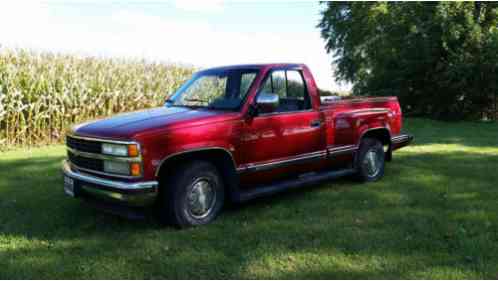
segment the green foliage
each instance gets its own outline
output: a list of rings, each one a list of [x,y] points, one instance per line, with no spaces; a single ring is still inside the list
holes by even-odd
[[[342,97],[349,96],[352,94],[348,91],[333,91],[321,89],[317,89],[319,90],[319,95],[323,97],[328,96],[340,96]]]
[[[394,95],[399,97],[405,112],[445,119],[476,117],[480,112],[489,108],[498,92],[498,3],[494,2],[374,2],[370,3],[360,2],[327,2],[319,25],[327,50],[335,56],[337,65],[336,78],[354,83],[354,94],[363,95]]]
[[[192,74],[192,68],[133,60],[88,58],[82,58],[74,56],[32,52],[23,50],[0,49],[0,147],[19,145],[30,145],[43,143],[58,142],[64,135],[65,130],[73,124],[122,112],[157,106],[163,104],[168,94],[175,90]]]
[[[203,227],[183,230],[160,227],[154,220],[129,221],[95,210],[63,193],[60,164],[66,153],[62,145],[25,150],[16,150],[0,154],[0,279],[498,279],[498,197],[496,168],[498,164],[498,124],[470,122],[449,123],[407,118],[405,122],[406,129],[416,135],[415,144],[395,152],[393,162],[388,163],[385,176],[380,182],[360,184],[346,178],[282,194],[226,209],[214,223]]]

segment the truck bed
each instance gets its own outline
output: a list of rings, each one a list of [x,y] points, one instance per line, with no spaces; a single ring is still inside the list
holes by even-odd
[[[397,103],[398,101],[397,97],[393,96],[381,97],[373,97],[365,96],[367,97],[349,96],[345,97],[335,96],[321,96],[320,99],[322,108],[331,106],[354,105],[362,104],[367,105],[378,104],[382,105],[388,102],[393,102]]]
[[[320,110],[323,112],[327,126],[326,134],[327,136],[327,145],[332,146],[348,144],[356,144],[363,133],[375,127],[382,128],[387,128],[391,137],[394,137],[400,134],[402,124],[401,111],[397,97],[347,97],[345,98],[331,100],[326,98],[321,100]]]

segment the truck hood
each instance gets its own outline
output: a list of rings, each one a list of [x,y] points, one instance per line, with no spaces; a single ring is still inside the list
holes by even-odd
[[[140,134],[162,130],[174,127],[183,127],[201,125],[207,122],[212,122],[223,121],[232,118],[238,114],[232,112],[216,111],[204,109],[191,109],[183,107],[161,107],[151,109],[121,114],[117,115],[113,117],[85,123],[78,125],[73,128],[73,133],[79,136],[115,139],[131,139]]]

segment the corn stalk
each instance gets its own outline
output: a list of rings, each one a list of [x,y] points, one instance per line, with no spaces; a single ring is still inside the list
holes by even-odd
[[[171,64],[155,63],[139,60],[115,59],[88,57],[80,57],[69,55],[36,52],[19,49],[0,49],[0,150],[15,146],[26,146],[61,142],[66,130],[76,123],[112,115],[117,113],[159,106],[163,103],[167,95],[179,87],[193,72],[194,68]]]

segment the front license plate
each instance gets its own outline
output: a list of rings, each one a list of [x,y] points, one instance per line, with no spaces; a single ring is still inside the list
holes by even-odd
[[[72,197],[75,197],[74,190],[74,180],[72,178],[65,176],[64,177],[64,190],[66,194]]]

